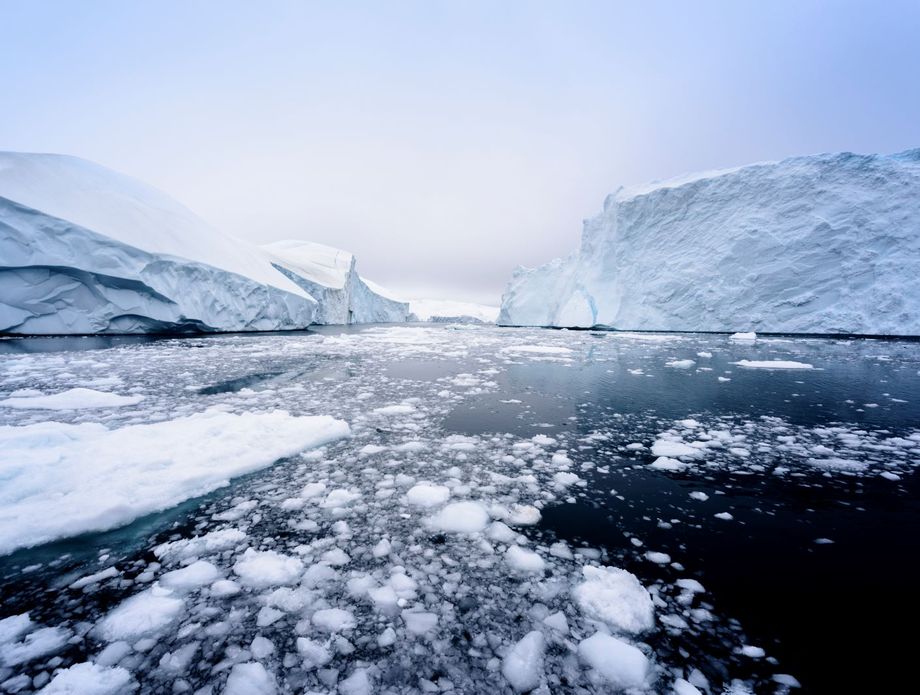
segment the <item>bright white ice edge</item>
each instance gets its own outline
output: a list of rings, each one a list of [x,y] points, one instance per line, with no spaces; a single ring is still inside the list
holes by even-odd
[[[0,157],[0,332],[19,334],[64,334],[294,330],[315,323],[357,323],[377,321],[406,321],[409,304],[392,298],[385,290],[358,277],[352,254],[309,242],[287,241],[260,248],[229,236],[213,228],[167,195],[131,178],[79,158],[57,155],[1,152]]]
[[[110,429],[98,423],[68,424],[48,421],[21,427],[0,426],[0,477],[4,482],[0,496],[0,554],[91,531],[101,531],[123,525],[146,514],[166,509],[227,484],[230,478],[267,467],[279,459],[350,435],[349,424],[328,416],[293,417],[285,411],[233,414],[211,409],[195,415],[167,421]]]
[[[737,331],[895,335],[920,335],[920,148],[894,155],[823,154],[694,175],[618,191],[606,199],[602,214],[585,221],[580,250],[535,269],[517,268],[506,290],[498,323],[505,325],[588,327],[602,325],[624,330]]]

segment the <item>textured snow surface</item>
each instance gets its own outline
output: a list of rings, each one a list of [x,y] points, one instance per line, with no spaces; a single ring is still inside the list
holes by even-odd
[[[801,157],[690,176],[640,187],[623,188],[606,199],[602,214],[585,222],[580,250],[535,269],[518,268],[503,296],[500,325],[583,326],[603,325],[624,330],[741,331],[920,335],[920,149],[889,156],[844,153]]]
[[[102,424],[45,422],[22,426],[0,426],[0,503],[0,553],[81,533],[117,527],[150,512],[161,510],[226,484],[230,478],[268,466],[279,459],[348,435],[348,424],[327,416],[295,417],[283,411],[235,414],[213,410],[187,417],[111,429]]]
[[[6,432],[16,432],[16,458],[0,475],[0,506],[8,513],[34,460],[49,478],[34,479],[33,492],[55,492],[111,462],[112,489],[139,498],[172,480],[175,452],[190,450],[185,465],[212,480],[230,478],[228,467],[249,459],[255,471],[167,515],[157,530],[126,528],[73,541],[91,547],[84,555],[52,544],[6,557],[8,601],[0,623],[0,679],[51,679],[129,675],[141,692],[417,693],[432,692],[607,692],[668,693],[682,680],[707,693],[725,692],[738,677],[734,692],[777,692],[773,649],[726,614],[692,543],[652,541],[624,522],[608,548],[557,535],[549,521],[552,510],[607,497],[605,512],[638,504],[623,482],[645,476],[645,485],[673,485],[676,509],[640,508],[654,523],[734,529],[760,517],[710,482],[715,475],[792,487],[842,479],[898,485],[885,476],[912,476],[920,456],[920,430],[899,431],[861,423],[814,426],[774,417],[719,416],[693,405],[679,414],[601,412],[582,388],[615,366],[617,388],[669,381],[668,400],[693,387],[749,404],[744,379],[783,384],[781,396],[823,385],[836,357],[812,340],[733,342],[724,336],[673,336],[580,331],[506,330],[488,326],[466,331],[432,324],[261,336],[222,336],[135,342],[104,350],[4,355],[0,363],[0,399],[62,393],[86,383],[119,395],[143,395],[136,405],[75,410],[1,409]],[[524,401],[532,381],[512,382],[528,370],[546,380],[578,381],[572,404],[547,416],[540,398]],[[871,374],[884,357],[906,343],[831,341]],[[896,412],[906,393],[896,384],[868,380],[853,387],[860,395]],[[351,435],[306,449],[317,412],[349,425]],[[742,359],[808,361],[816,370],[799,372],[743,370],[733,363]],[[449,419],[483,402],[489,405],[484,431],[451,429]],[[666,365],[707,351],[706,365],[678,371]],[[681,470],[649,469],[657,451],[666,451]],[[95,487],[79,497],[88,510],[108,492]],[[743,647],[763,644],[766,658],[744,656]],[[833,531],[813,528],[807,547],[821,551],[813,540]],[[131,532],[128,548],[111,537]],[[414,362],[427,370],[424,378],[408,369]],[[26,572],[37,553],[46,564]],[[29,528],[4,518],[0,528]],[[614,495],[594,484],[617,483]],[[168,505],[184,496],[170,491]],[[717,381],[732,369],[734,381]],[[731,512],[733,522],[713,518]]]

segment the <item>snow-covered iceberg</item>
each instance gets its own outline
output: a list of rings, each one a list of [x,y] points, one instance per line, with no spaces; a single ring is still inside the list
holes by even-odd
[[[278,241],[263,247],[274,267],[317,300],[319,305],[314,322],[320,324],[340,324],[406,321],[409,311],[408,303],[398,300],[383,288],[359,276],[355,269],[356,260],[352,253],[317,243],[297,240]]]
[[[165,331],[242,331],[304,328],[312,322],[317,302],[277,270],[259,249],[219,232],[168,196],[136,180],[73,156],[0,152],[0,332],[35,334],[134,333]]]
[[[386,292],[356,276],[352,254],[305,242],[284,242],[270,250],[238,240],[213,228],[175,200],[146,184],[82,159],[70,156],[0,152],[0,332],[19,334],[66,334],[247,331],[302,329],[313,323],[339,323],[406,320],[409,306],[382,295]]]
[[[622,188],[605,200],[603,213],[585,222],[580,250],[535,269],[517,268],[503,297],[499,324],[586,327],[601,325],[627,330],[743,331],[920,335],[920,153],[919,149],[892,155],[825,154],[693,175],[643,186]]]

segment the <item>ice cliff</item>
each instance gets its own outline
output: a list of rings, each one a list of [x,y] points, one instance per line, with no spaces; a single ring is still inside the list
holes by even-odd
[[[892,155],[825,154],[693,175],[643,186],[622,188],[606,199],[602,213],[584,222],[581,246],[574,254],[533,269],[517,268],[504,294],[498,323],[508,325],[591,327],[597,325],[629,330],[739,331],[920,335],[920,153],[919,149]]]
[[[409,310],[409,304],[392,297],[385,289],[359,276],[355,269],[356,259],[351,253],[321,244],[296,240],[274,242],[262,247],[269,257],[274,267],[317,300],[319,305],[314,322],[320,324],[340,324],[406,321]]]
[[[278,269],[277,259],[267,251],[224,234],[163,193],[129,177],[73,156],[0,152],[0,332],[19,334],[60,334],[249,331],[305,328],[325,314],[324,295],[306,290],[303,282]]]

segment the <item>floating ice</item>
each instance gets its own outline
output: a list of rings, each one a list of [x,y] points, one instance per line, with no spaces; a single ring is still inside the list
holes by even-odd
[[[44,395],[40,394],[25,396],[18,396],[14,393],[12,397],[0,401],[0,407],[22,409],[73,410],[122,407],[138,404],[145,398],[141,395],[126,396],[84,388],[73,388],[59,393]]]
[[[273,550],[259,551],[249,548],[235,564],[233,570],[243,584],[252,588],[263,588],[267,587],[292,584],[299,578],[303,571],[303,563],[300,559],[281,554]]]
[[[801,362],[789,360],[768,360],[764,361],[750,360],[742,360],[732,363],[744,368],[759,369],[801,370],[808,370],[813,369],[813,365]]]
[[[235,414],[212,410],[199,414],[151,424],[133,425],[111,430],[102,425],[89,423],[77,425],[47,422],[23,426],[0,426],[0,479],[5,480],[0,517],[0,554],[67,536],[120,526],[151,512],[162,510],[227,484],[230,478],[268,466],[281,458],[349,435],[347,423],[326,416],[294,417],[283,411]]]
[[[515,545],[508,548],[505,554],[505,560],[510,567],[518,572],[527,573],[542,573],[546,565],[545,561],[537,553]]]
[[[49,683],[39,691],[40,695],[119,695],[136,691],[138,685],[129,672],[125,668],[103,666],[90,662],[85,662],[71,666],[56,673]]]
[[[432,529],[454,533],[474,533],[483,531],[490,520],[488,513],[482,505],[476,502],[466,501],[449,504],[428,520],[428,524]]]
[[[120,640],[133,640],[154,635],[168,627],[179,617],[184,607],[183,600],[172,595],[170,591],[155,586],[125,600],[106,615],[98,625],[99,634],[106,640],[112,642]]]
[[[423,483],[419,483],[408,490],[406,494],[407,501],[414,506],[425,508],[429,508],[439,506],[448,500],[450,496],[450,489],[444,486]]]
[[[511,685],[515,692],[522,693],[528,692],[537,688],[543,675],[545,642],[543,634],[538,631],[532,631],[511,647],[502,662],[502,673]]]
[[[613,630],[633,634],[641,633],[654,627],[654,609],[650,595],[634,575],[620,568],[584,566],[582,570],[584,580],[572,590],[575,601],[586,617],[603,622]]]
[[[599,678],[618,689],[640,688],[645,685],[649,677],[650,666],[648,658],[637,648],[615,637],[598,632],[590,637],[581,641],[578,645],[578,654],[581,660],[595,672]]]

